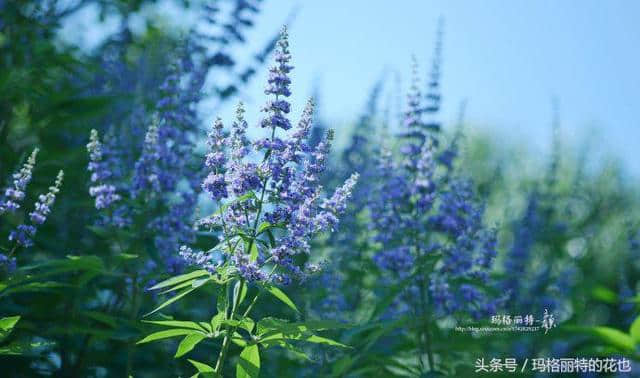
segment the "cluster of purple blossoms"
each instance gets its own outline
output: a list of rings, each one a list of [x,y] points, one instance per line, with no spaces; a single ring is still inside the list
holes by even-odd
[[[37,226],[43,224],[51,210],[51,206],[54,204],[56,197],[62,185],[64,174],[62,170],[58,172],[54,185],[49,187],[49,191],[45,194],[39,195],[38,200],[33,211],[28,214],[32,224],[20,224],[14,230],[10,232],[8,239],[23,247],[29,247],[33,246],[33,238],[35,235],[37,230]]]
[[[134,173],[131,185],[131,194],[133,198],[137,197],[141,192],[146,191],[150,193],[156,193],[160,191],[160,184],[159,179],[160,175],[160,171],[158,163],[160,156],[158,145],[159,144],[158,137],[158,121],[157,117],[153,117],[152,123],[149,127],[145,135],[142,154],[134,166]]]
[[[291,94],[289,88],[290,57],[287,32],[283,29],[275,54],[276,65],[270,70],[266,93],[273,96],[262,110],[267,114],[259,124],[268,130],[269,136],[250,142],[246,134],[247,124],[244,118],[244,108],[240,104],[229,137],[224,134],[222,120],[216,120],[208,138],[208,150],[205,163],[208,173],[201,187],[218,206],[218,211],[197,221],[198,226],[221,230],[220,244],[213,249],[222,254],[225,263],[234,268],[239,275],[250,281],[270,281],[286,284],[294,277],[301,278],[317,269],[303,261],[310,251],[310,241],[317,233],[334,230],[359,176],[354,174],[328,198],[323,199],[323,189],[319,184],[320,176],[324,170],[333,135],[330,130],[319,145],[312,148],[308,143],[312,124],[313,102],[308,102],[295,129],[282,138],[279,134],[293,128],[287,116],[291,108],[286,98]]]
[[[89,189],[89,193],[95,200],[95,205],[96,209],[102,209],[109,208],[115,202],[120,200],[121,196],[116,193],[116,187],[108,182],[112,175],[111,171],[104,159],[102,142],[101,144],[97,130],[92,129],[90,135],[90,141],[87,145],[87,149],[89,153],[89,162],[88,169],[91,174],[90,180],[92,184]]]
[[[406,290],[405,300],[413,300],[418,292],[423,292],[431,309],[442,315],[466,312],[476,317],[495,311],[500,299],[493,299],[480,287],[489,283],[489,273],[496,255],[496,232],[483,224],[484,207],[477,200],[470,182],[456,176],[452,170],[439,169],[437,128],[431,123],[423,121],[425,114],[437,110],[437,106],[424,104],[414,67],[414,78],[408,98],[408,109],[404,118],[405,131],[401,135],[403,142],[400,146],[401,157],[398,161],[390,149],[385,148],[381,151],[377,171],[378,180],[369,205],[374,241],[383,248],[374,257],[374,261],[383,272],[389,272],[394,280],[417,273],[416,282]],[[420,271],[425,266],[433,266],[427,272]],[[479,285],[463,284],[476,281]]]
[[[55,201],[56,196],[59,191],[63,181],[64,173],[61,169],[58,174],[56,178],[54,185],[49,187],[49,190],[46,194],[42,194],[38,197],[38,201],[36,202],[34,211],[29,214],[31,221],[35,224],[43,224],[51,210],[50,208]]]
[[[10,257],[4,254],[0,253],[0,277],[7,276],[14,272],[17,268],[16,261],[15,257]]]
[[[6,189],[4,194],[4,198],[0,201],[0,214],[7,212],[14,212],[20,208],[20,202],[25,198],[25,191],[28,184],[31,181],[33,168],[36,162],[36,157],[39,150],[35,148],[21,169],[17,172],[13,174],[13,186]]]
[[[63,172],[60,170],[53,186],[49,187],[49,191],[45,194],[40,194],[35,204],[34,210],[28,214],[31,224],[21,223],[9,233],[8,240],[14,244],[8,257],[0,253],[0,266],[5,267],[8,273],[15,269],[15,258],[10,257],[18,247],[29,247],[33,246],[33,239],[37,230],[37,226],[44,223],[51,210],[53,204],[62,184],[63,176]],[[4,193],[4,197],[0,201],[0,214],[8,212],[13,213],[21,207],[21,203],[24,199],[27,186],[31,180],[38,150],[36,147],[30,155],[25,163],[19,171],[13,174],[12,186],[6,189]]]

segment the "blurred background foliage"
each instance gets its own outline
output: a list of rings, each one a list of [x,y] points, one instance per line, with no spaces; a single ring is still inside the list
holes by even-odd
[[[177,68],[203,79],[187,101],[194,106],[204,100],[219,104],[232,99],[250,80],[264,76],[262,68],[275,40],[255,51],[249,61],[238,61],[233,53],[246,44],[245,31],[251,28],[263,5],[260,0],[180,1],[174,5],[199,15],[198,27],[175,28],[143,11],[157,2],[150,0],[0,1],[0,176],[6,181],[36,145],[41,151],[25,203],[34,203],[36,193],[45,192],[58,169],[65,169],[65,184],[48,221],[39,229],[34,247],[17,255],[18,274],[0,283],[0,317],[21,316],[19,323],[4,323],[0,341],[0,370],[4,376],[110,377],[131,374],[136,377],[187,376],[192,367],[172,358],[175,342],[131,347],[148,330],[137,318],[154,306],[152,294],[130,292],[128,281],[145,267],[143,250],[153,250],[153,242],[140,245],[132,242],[115,249],[112,235],[88,227],[98,218],[87,190],[88,181],[86,145],[91,127],[115,136],[122,151],[134,160],[142,145],[146,115],[153,113],[161,96],[161,84]],[[458,123],[441,125],[441,144],[458,146],[457,169],[475,182],[476,189],[485,202],[486,223],[498,229],[498,260],[492,276],[508,299],[498,313],[533,314],[540,318],[545,307],[553,312],[559,325],[548,334],[499,333],[479,336],[454,331],[449,319],[434,321],[436,367],[430,374],[469,376],[477,357],[530,357],[623,356],[637,360],[640,328],[637,322],[640,242],[639,189],[617,160],[592,161],[591,146],[596,140],[567,144],[555,131],[550,155],[542,157],[527,149],[478,132],[464,120],[464,103]],[[342,133],[323,186],[333,188],[355,170],[364,174],[338,233],[317,240],[314,247],[327,261],[324,272],[302,286],[292,285],[286,291],[305,309],[303,317],[341,320],[353,326],[332,335],[354,349],[309,348],[309,360],[286,350],[271,349],[263,358],[262,377],[335,376],[417,376],[415,328],[421,325],[406,317],[385,317],[385,312],[393,303],[393,297],[403,290],[401,282],[390,288],[372,259],[378,247],[371,242],[370,219],[365,204],[372,191],[368,174],[375,171],[375,157],[384,141],[398,132],[395,117],[394,82],[386,75],[372,85],[366,107],[344,122],[350,131]],[[118,27],[91,51],[79,48],[59,36],[66,20],[91,6],[102,19],[116,19]],[[187,298],[171,312],[177,318],[204,318],[216,304]],[[549,109],[531,109],[538,112],[549,111],[549,130],[561,129],[561,109],[555,102]],[[264,302],[255,311],[273,316],[286,315],[277,304]],[[24,220],[19,217],[1,219],[0,234],[4,239],[10,229]],[[191,353],[195,360],[210,360],[213,351],[206,346]],[[132,32],[129,21],[133,16],[144,17],[144,32]],[[205,124],[188,130],[195,145],[201,140]],[[328,127],[319,114],[314,127],[315,136]],[[431,93],[439,94],[439,88],[430,84]],[[470,325],[488,324],[490,319],[484,319]],[[433,66],[440,64],[437,49]],[[432,82],[438,83],[437,67]],[[274,38],[280,25],[273,25]]]

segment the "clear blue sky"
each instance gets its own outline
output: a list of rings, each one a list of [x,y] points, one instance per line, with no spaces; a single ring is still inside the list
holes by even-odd
[[[256,27],[248,35],[254,49],[243,47],[245,55],[256,50],[277,31],[292,10],[297,8],[297,15],[289,30],[295,69],[293,73],[293,104],[298,111],[317,83],[321,88],[320,104],[323,116],[336,126],[338,137],[347,133],[339,126],[356,119],[373,84],[385,69],[401,74],[405,91],[412,53],[417,57],[425,74],[431,58],[437,20],[442,15],[445,19],[443,82],[443,121],[451,123],[456,118],[460,100],[468,99],[467,122],[478,130],[489,131],[498,139],[531,146],[533,150],[546,151],[550,140],[551,98],[559,98],[563,138],[576,146],[589,134],[595,133],[594,144],[623,159],[636,177],[640,177],[640,92],[640,1],[628,0],[525,0],[442,1],[332,0],[265,0]],[[254,111],[263,101],[262,91],[266,75],[264,70],[241,96],[248,105],[248,117],[258,118]],[[175,17],[175,7],[166,6],[169,0],[163,0],[158,8],[159,16],[173,22],[188,23],[193,17]],[[91,17],[84,17],[89,26],[87,36],[95,35]],[[204,109],[208,120],[219,114]],[[221,109],[221,116],[231,116],[231,109]]]
[[[385,68],[401,73],[406,84],[412,54],[416,55],[426,72],[431,56],[437,20],[441,14],[445,19],[443,96],[443,121],[454,121],[461,99],[468,98],[467,119],[470,125],[494,132],[498,138],[507,137],[517,143],[531,143],[534,148],[545,149],[550,137],[551,97],[559,98],[563,138],[578,145],[590,133],[596,132],[595,142],[625,160],[634,173],[640,173],[640,25],[640,2],[631,0],[529,1],[453,1],[385,1],[381,0],[317,1],[266,0],[256,29],[249,35],[264,41],[283,21],[291,10],[297,7],[297,16],[290,29],[292,51],[296,68],[293,77],[294,100],[299,105],[320,79],[322,114],[337,125],[355,118],[362,107],[371,86]],[[264,73],[244,95],[249,100],[261,101]]]

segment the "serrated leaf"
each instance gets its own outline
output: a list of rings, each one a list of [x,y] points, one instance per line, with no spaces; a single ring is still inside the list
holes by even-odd
[[[194,334],[201,334],[203,332],[189,329],[180,328],[178,329],[173,329],[156,332],[149,335],[136,343],[137,344],[141,344],[157,340],[179,336]]]
[[[178,358],[186,354],[192,350],[201,341],[206,338],[204,334],[190,334],[185,337],[179,344],[174,358]]]
[[[244,348],[241,353],[238,363],[236,367],[236,378],[256,378],[259,376],[260,368],[260,360],[259,349],[257,345],[251,345]]]

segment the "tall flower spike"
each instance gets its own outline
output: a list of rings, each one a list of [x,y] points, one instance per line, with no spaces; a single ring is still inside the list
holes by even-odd
[[[40,194],[38,202],[36,202],[34,211],[29,214],[31,221],[35,224],[42,224],[46,221],[47,216],[50,212],[50,208],[55,201],[57,193],[59,192],[63,181],[64,173],[62,170],[60,170],[55,181],[54,185],[49,187],[49,191],[45,194]]]
[[[223,131],[224,126],[221,119],[217,117],[212,129],[209,133],[207,143],[209,147],[209,151],[206,156],[205,164],[210,170],[209,174],[204,180],[202,184],[202,189],[206,191],[215,202],[228,196],[224,173],[223,171],[226,161],[226,157],[224,149],[226,142]]]
[[[116,188],[111,185],[104,182],[113,175],[108,168],[104,160],[102,145],[97,130],[92,129],[90,135],[90,141],[87,145],[87,149],[89,153],[90,162],[87,169],[91,172],[91,182],[95,184],[89,188],[90,195],[95,198],[95,205],[96,209],[108,208],[113,203],[117,201],[121,198],[116,192]]]
[[[244,118],[245,111],[243,102],[239,102],[236,111],[236,119],[232,126],[230,141],[231,149],[231,156],[233,160],[240,160],[248,155],[250,143],[246,135],[246,131],[249,126]]]
[[[36,162],[36,157],[39,149],[35,148],[21,169],[17,172],[13,174],[13,187],[7,188],[5,191],[5,200],[0,203],[0,215],[6,211],[13,212],[19,208],[20,208],[20,202],[24,199],[26,188],[32,177],[32,172]]]
[[[143,147],[143,151],[140,157],[134,167],[134,173],[132,185],[132,196],[135,198],[142,190],[150,190],[154,192],[160,191],[159,172],[158,162],[160,158],[158,143],[159,134],[158,125],[159,121],[156,115],[154,116],[145,136]]]
[[[236,119],[232,125],[232,129],[230,138],[231,152],[230,151],[231,158],[228,163],[227,170],[225,174],[226,181],[234,195],[241,195],[247,191],[255,189],[259,187],[261,183],[256,164],[249,162],[245,163],[241,160],[248,155],[250,143],[246,135],[247,123],[244,117],[245,110],[242,103],[239,103],[236,112]]]
[[[266,128],[281,128],[285,130],[291,129],[291,124],[286,116],[290,111],[290,103],[282,97],[289,97],[291,93],[289,87],[291,81],[288,75],[293,68],[289,63],[291,56],[289,50],[288,34],[286,27],[283,27],[280,39],[277,43],[275,55],[275,65],[270,68],[268,80],[268,84],[265,90],[265,94],[275,95],[275,99],[269,100],[261,111],[268,113],[261,122],[261,127]]]
[[[412,79],[407,98],[407,110],[405,116],[405,124],[409,129],[410,133],[415,128],[419,128],[422,122],[421,118],[423,111],[421,98],[422,96],[419,86],[418,64],[414,55],[412,58]]]
[[[311,97],[307,102],[297,126],[291,137],[291,138],[283,154],[283,160],[299,163],[301,153],[308,152],[310,151],[310,146],[305,141],[309,138],[313,123],[313,117],[315,104]]]

